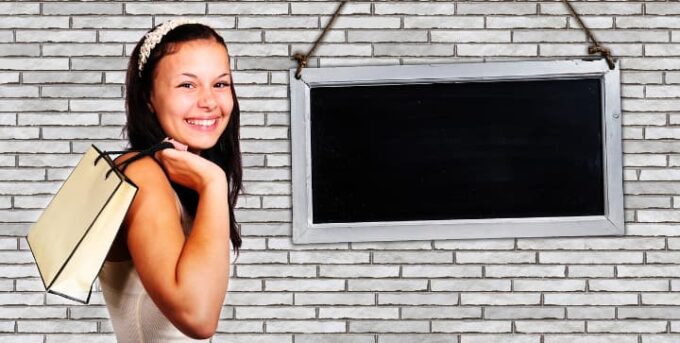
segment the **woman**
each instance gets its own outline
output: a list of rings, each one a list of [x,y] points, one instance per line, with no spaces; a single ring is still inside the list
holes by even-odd
[[[237,255],[241,242],[238,225],[234,218],[234,209],[241,186],[242,169],[239,142],[239,108],[231,77],[228,51],[223,38],[210,27],[186,20],[170,20],[152,29],[141,39],[132,52],[127,72],[126,85],[127,134],[132,150],[145,149],[169,137],[177,143],[177,147],[186,146],[189,150],[165,149],[129,164],[124,173],[138,186],[138,191],[100,273],[100,284],[118,342],[170,342],[209,338],[215,333],[228,286],[231,241]],[[136,153],[126,153],[115,160],[118,164]]]

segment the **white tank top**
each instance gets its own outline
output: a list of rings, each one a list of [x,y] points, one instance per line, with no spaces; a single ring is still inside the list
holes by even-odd
[[[117,262],[107,261],[106,260],[99,274],[99,281],[112,324],[118,343],[150,343],[173,342],[209,342],[209,339],[201,340],[195,340],[185,335],[174,326],[163,314],[146,292],[131,260]],[[186,212],[175,194],[181,215],[184,234],[188,235],[192,226],[192,220]]]

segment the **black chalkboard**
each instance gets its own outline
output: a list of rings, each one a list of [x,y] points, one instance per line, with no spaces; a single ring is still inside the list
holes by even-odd
[[[605,214],[603,155],[601,78],[468,82],[375,85],[327,86],[310,88],[312,200],[313,223],[330,223],[461,219],[583,216]]]

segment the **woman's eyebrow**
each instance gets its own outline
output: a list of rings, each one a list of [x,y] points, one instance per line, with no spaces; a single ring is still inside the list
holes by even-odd
[[[197,78],[199,77],[191,73],[182,73],[181,75],[190,76],[188,77]],[[224,76],[231,75],[228,73],[224,73],[220,75],[216,78],[220,78]]]

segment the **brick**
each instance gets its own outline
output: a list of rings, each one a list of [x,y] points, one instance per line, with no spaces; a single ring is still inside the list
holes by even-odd
[[[34,29],[69,28],[69,17],[67,16],[54,17],[34,16],[0,16],[0,28],[19,29]],[[50,31],[41,30],[40,33],[46,34]],[[12,4],[10,5],[14,6],[17,4]]]
[[[374,45],[374,55],[377,56],[453,56],[454,50],[453,45],[449,44],[397,44],[379,43]]]
[[[208,3],[207,10],[209,14],[219,14],[242,15],[258,14],[263,15],[276,15],[274,14],[284,15],[288,14],[288,3],[283,3],[279,4],[275,3],[269,3],[265,6],[258,3]]]
[[[466,320],[462,321],[450,320],[432,320],[432,332],[445,332],[449,333],[468,332],[482,332],[495,333],[504,332],[508,333],[512,331],[512,322],[508,321],[504,321],[474,320]]]
[[[120,86],[46,86],[42,88],[42,97],[57,97],[80,98],[91,97],[114,98],[120,98],[122,95],[122,90]]]
[[[385,307],[379,308],[371,306],[354,306],[350,308],[346,307],[323,307],[319,309],[319,318],[338,319],[399,319],[399,308],[393,307],[395,308]]]
[[[268,245],[267,245],[270,250],[288,250],[292,251],[299,250],[348,250],[349,246],[349,243],[323,243],[301,244],[293,244],[291,237],[271,237],[267,239]],[[274,226],[269,228],[273,231],[277,229]],[[263,225],[266,230],[267,225]],[[334,268],[338,266],[328,266]]]
[[[468,334],[462,334],[461,337],[461,343],[485,343],[489,342],[498,343],[537,343],[541,342],[541,335],[528,335],[514,336],[502,335],[486,334],[482,335]]]
[[[428,306],[418,306],[414,307],[405,307],[401,309],[402,317],[404,319],[459,319],[468,318],[479,319],[482,317],[481,308],[472,306],[435,306],[430,307]]]
[[[680,339],[680,335],[665,334],[663,335],[651,335],[653,336],[641,334],[643,341],[641,342],[646,343],[671,343],[676,341]],[[632,341],[635,342],[637,341]]]
[[[591,29],[610,29],[614,27],[613,17],[604,16],[600,17],[594,16],[580,16],[585,25]],[[574,18],[570,17],[568,19],[568,27],[572,29],[578,29],[582,30],[580,25]]]
[[[490,265],[485,267],[486,275],[488,277],[565,277],[565,266],[544,266],[518,265],[514,266],[508,265],[504,265],[498,266]]]
[[[680,24],[676,18],[668,17],[662,17],[652,16],[648,17],[638,16],[631,16],[629,17],[617,17],[616,24],[616,28],[656,28],[663,29],[676,28],[680,28]]]
[[[18,127],[5,127],[0,132],[0,139],[35,139],[40,138],[40,131],[38,128]]]
[[[1,69],[10,70],[67,70],[69,66],[68,63],[68,58],[38,58],[28,57],[24,58],[0,57],[0,64],[3,68]],[[2,104],[0,103],[0,109]]]
[[[592,294],[570,294],[544,294],[544,304],[549,305],[638,305],[637,294],[631,293],[626,293],[606,294],[602,293]]]
[[[293,306],[271,307],[248,306],[240,306],[236,308],[236,318],[239,319],[315,319],[315,309],[310,307],[299,307]]]
[[[561,251],[559,252],[540,252],[538,257],[539,263],[579,264],[592,264],[613,263],[617,264],[628,263],[643,263],[643,256],[641,252],[567,252]]]
[[[144,36],[147,30],[99,30],[99,42],[132,42],[136,43]]]
[[[50,307],[32,306],[28,307],[16,306],[0,308],[0,318],[7,319],[66,319],[67,315],[67,309],[64,307]]]
[[[680,214],[678,211],[670,210],[638,210],[638,222],[676,222],[680,221]]]
[[[309,263],[332,264],[366,263],[369,263],[369,253],[365,252],[317,252],[295,251],[290,253],[290,263]]]
[[[569,277],[614,277],[614,266],[569,266]]]
[[[235,274],[239,277],[316,277],[316,268],[313,266],[273,266],[261,265],[255,266],[239,265]]]
[[[72,57],[72,70],[125,70],[129,61],[129,58],[123,57]]]
[[[348,42],[369,42],[373,43],[386,42],[428,42],[427,32],[420,30],[401,30],[392,30],[388,31],[376,30],[351,30],[347,32],[348,38]],[[327,32],[327,36],[324,37],[324,41],[329,41],[328,34]],[[432,32],[433,37],[432,42],[438,42],[434,38],[434,32]],[[344,36],[337,35],[338,39],[344,39]]]
[[[249,321],[243,320],[238,321],[222,321],[218,322],[217,331],[222,332],[234,333],[245,332],[262,332],[263,325],[263,321],[257,321],[253,320]]]
[[[240,131],[240,137],[247,139],[284,139],[289,138],[288,132],[290,128],[286,127],[243,127]]]
[[[680,266],[649,266],[617,266],[617,272],[618,277],[673,277],[670,275],[676,275],[677,272],[680,271]]]
[[[83,72],[70,71],[66,72],[23,72],[23,83],[37,83],[41,84],[50,83],[83,83],[87,84],[94,83],[101,83],[102,77],[100,72]]]
[[[565,18],[553,17],[502,17],[504,16],[494,17],[487,17],[486,24],[486,28],[566,28],[567,22]]]
[[[42,128],[43,137],[47,139],[113,139],[120,138],[120,128],[90,127],[80,127],[76,128],[68,127],[62,127],[60,128]]]
[[[514,322],[515,326],[515,332],[522,333],[564,333],[585,332],[585,321],[568,321],[546,320],[541,320],[523,321],[519,320]]]
[[[680,295],[673,293],[652,293],[646,294],[642,294],[642,305],[680,305]]]
[[[39,97],[39,88],[36,86],[0,86],[0,97],[8,98],[17,97]]]
[[[383,263],[387,264],[396,263],[410,264],[419,263],[449,263],[453,262],[453,255],[449,252],[424,252],[373,252],[373,263]]]
[[[105,99],[107,100],[69,100],[70,106],[71,111],[125,111],[124,100],[119,99],[115,99],[111,100]]]
[[[60,142],[40,141],[36,142],[26,141],[5,141],[0,146],[0,152],[9,153],[52,153],[69,152],[69,142]]]
[[[38,333],[74,333],[97,332],[97,323],[93,321],[89,322],[83,321],[61,320],[41,321],[42,320],[30,321],[23,321],[19,320],[17,323],[17,332]]]
[[[484,28],[484,17],[480,16],[424,16],[420,17],[405,17],[403,26],[407,29],[411,28],[424,29],[468,29],[477,28],[479,29]]]
[[[82,44],[76,43],[74,44],[43,44],[43,55],[46,56],[119,56],[123,54],[123,46],[119,44]]]
[[[310,17],[273,17],[243,16],[239,16],[238,29],[257,28],[271,29],[274,28],[278,29],[281,28],[318,28],[318,19]],[[341,18],[337,18],[333,26],[336,29],[342,28],[337,25]],[[392,19],[391,17],[386,19]]]
[[[261,207],[266,208],[291,208],[292,204],[291,197],[285,196],[266,196],[262,198],[263,202]]]
[[[461,294],[461,305],[533,305],[541,303],[541,295],[537,293],[478,293],[467,292]]]
[[[287,254],[284,252],[277,252],[261,251],[259,252],[252,252],[239,258],[239,262],[246,264],[267,263],[287,263]]]
[[[28,335],[14,334],[8,336],[0,335],[0,340],[4,343],[43,343],[43,335]],[[13,332],[13,328],[14,324],[12,322],[12,328],[11,332]]]
[[[236,35],[232,30],[226,31],[222,29],[234,29],[236,24],[236,16],[211,16],[207,17],[204,15],[183,15],[182,18],[196,20],[209,26],[217,30],[218,34],[222,35],[227,43],[237,41],[253,41],[252,37],[253,37],[256,30],[246,31],[239,30]],[[162,15],[160,16],[156,15],[154,21],[156,23],[160,23],[177,17],[173,15],[168,16]],[[260,41],[261,32],[256,41]]]
[[[125,3],[125,14],[169,14],[173,15],[190,14],[206,14],[206,4],[196,3],[172,3],[168,4],[154,3]]]
[[[410,292],[404,292],[400,293],[378,293],[378,304],[381,305],[453,305],[458,305],[458,293],[436,292],[438,293]]]
[[[392,280],[388,279],[368,280],[353,279],[348,281],[348,290],[351,291],[426,291],[428,287],[428,280],[415,280],[411,279],[407,280]]]
[[[670,224],[663,224],[627,223],[627,229],[626,227],[627,234],[632,235],[657,236],[676,236],[680,235],[680,231],[678,229],[678,225]]]
[[[0,72],[0,84],[13,83],[18,83],[19,81],[19,73],[17,72]]]
[[[374,4],[375,14],[378,15],[386,15],[403,14],[411,16],[426,15],[454,15],[455,4],[451,3],[399,3],[387,3],[381,2]]]
[[[518,15],[537,14],[537,5],[529,3],[458,3],[456,14],[461,15]]]
[[[40,14],[40,3],[29,3],[25,4],[19,3],[4,3],[0,5],[0,12],[6,15],[27,14]]]
[[[245,293],[232,293],[227,296],[225,300],[225,304],[236,306],[241,305],[246,305],[250,306],[259,305],[293,305],[293,293],[276,293],[254,292],[247,292]]]
[[[644,70],[648,71],[657,70],[667,70],[680,69],[680,59],[664,58],[644,57],[646,58],[630,58],[621,60],[620,65],[622,69],[631,70]]]
[[[502,306],[490,306],[485,308],[485,319],[554,319],[563,319],[565,316],[565,312],[563,308],[555,307],[544,307],[522,306],[514,306],[510,307]]]
[[[587,335],[564,335],[560,334],[560,335],[553,336],[545,335],[545,343],[569,343],[578,341],[580,343],[637,343],[637,335],[630,335],[626,336],[622,335],[604,335],[600,334],[594,335],[595,334]]]
[[[355,265],[343,266],[321,265],[319,275],[321,277],[336,277],[340,278],[357,277],[370,277],[374,278],[397,277],[399,276],[399,266],[367,266]]]
[[[539,291],[562,292],[585,291],[585,280],[514,280],[512,291]]]
[[[68,43],[81,42],[96,42],[96,31],[92,30],[31,30],[29,31],[17,30],[16,35],[16,42],[63,42]]]
[[[79,113],[69,114],[47,113],[20,113],[18,116],[18,125],[27,126],[57,125],[64,126],[82,126],[99,125],[99,115],[96,113]]]
[[[464,264],[465,263],[531,263],[536,262],[536,254],[533,252],[455,252],[455,259],[456,263]]]
[[[632,209],[659,208],[671,208],[671,198],[665,197],[633,196],[631,195],[624,198],[624,204],[625,208]]]
[[[152,26],[152,16],[73,16],[73,28],[100,28],[107,29],[111,28],[146,29],[150,29]]]
[[[439,240],[434,242],[435,249],[464,250],[508,250],[514,248],[514,239],[466,239],[462,240]]]
[[[324,14],[333,13],[338,6],[334,3],[322,3],[300,2],[290,2],[291,14]],[[371,14],[371,3],[356,3],[348,2],[343,7],[339,15],[358,14]]]
[[[266,165],[269,167],[280,167],[291,166],[291,158],[289,155],[269,154],[267,155],[266,156]]]
[[[638,3],[574,3],[573,6],[576,12],[580,15],[627,15],[642,14],[642,4]],[[563,3],[540,3],[540,10],[541,14],[560,15],[571,15],[569,10]]]
[[[375,295],[371,293],[354,292],[350,293],[338,292],[324,293],[300,293],[295,295],[295,305],[353,305],[355,306],[360,305],[375,305]]]
[[[379,333],[386,332],[429,332],[429,325],[428,321],[416,321],[412,320],[408,321],[398,320],[387,320],[383,321],[365,320],[360,321],[349,321],[349,332],[372,332],[370,333],[379,332]]]
[[[663,263],[678,264],[680,260],[680,253],[676,252],[647,252],[647,263]]]
[[[588,282],[590,291],[602,291],[625,292],[631,292],[638,291],[642,292],[649,291],[669,291],[668,282],[664,280],[626,280],[618,279],[604,280],[601,279],[597,280],[589,280]]]
[[[616,312],[616,307],[592,306],[580,306],[576,307],[567,307],[567,318],[574,319],[614,319],[616,315],[615,310]]]
[[[534,44],[458,44],[456,47],[456,54],[459,56],[538,56],[538,47]]]
[[[295,292],[318,291],[345,291],[345,280],[332,280],[298,279],[300,280],[292,279],[286,280],[265,280],[265,291],[284,291]]]
[[[615,321],[592,321],[588,323],[588,331],[592,333],[602,332],[625,333],[639,332],[642,333],[665,333],[667,330],[667,321],[635,320],[617,320]]]
[[[45,3],[42,10],[44,15],[53,15],[57,14],[59,15],[82,14],[99,14],[103,15],[118,14],[122,14],[122,4],[98,3],[69,4],[67,3]]]
[[[302,332],[306,333],[321,332],[345,332],[345,321],[335,321],[326,320],[322,321],[302,320],[297,321],[287,320],[267,321],[267,332]]]
[[[512,31],[502,30],[474,30],[456,31],[432,30],[430,33],[432,42],[445,42],[468,43],[509,43],[511,40]]]
[[[37,44],[23,44],[1,44],[0,56],[40,56],[40,46]]]
[[[19,181],[40,180],[44,180],[45,172],[41,169],[27,169],[24,168],[20,169],[0,169],[0,180],[7,181],[12,181],[10,180]]]
[[[658,307],[646,306],[640,307],[622,307],[618,308],[619,318],[622,319],[680,319],[680,314],[675,306]]]
[[[435,280],[431,280],[431,290],[434,291],[511,291],[511,280],[481,280],[477,279],[469,280]]]

